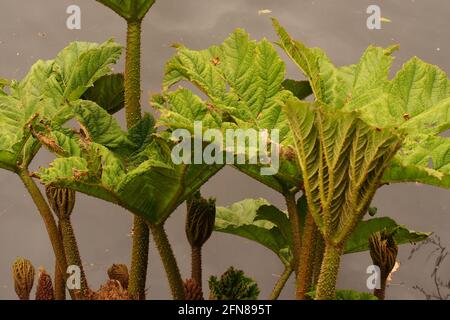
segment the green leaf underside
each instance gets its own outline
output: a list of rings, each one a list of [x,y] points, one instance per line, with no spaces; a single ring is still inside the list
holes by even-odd
[[[398,245],[405,244],[414,244],[427,239],[432,234],[430,233],[418,232],[410,230],[403,226],[396,223],[393,219],[386,217],[382,217],[380,218],[375,218],[360,222],[355,230],[347,241],[344,249],[346,254],[361,252],[369,250],[369,243],[368,241],[370,236],[377,232],[385,230],[389,233],[393,233],[395,241]]]
[[[134,213],[143,216],[149,221],[156,224],[163,223],[174,210],[223,166],[216,165],[174,165],[171,158],[172,144],[162,136],[154,135],[153,118],[146,114],[141,121],[127,133],[121,130],[117,120],[96,104],[90,101],[75,101],[73,105],[74,113],[82,128],[79,132],[39,132],[46,139],[41,139],[44,145],[61,156],[52,163],[50,167],[41,169],[38,173],[43,183],[71,188],[79,191],[120,205]]]
[[[113,114],[123,109],[125,97],[124,96],[124,78],[123,74],[110,74],[102,77],[95,82],[93,87],[89,88],[82,97],[83,100],[88,100],[96,103],[108,112],[108,113]]]
[[[267,248],[276,254],[285,265],[292,263],[293,259],[291,252],[292,244],[292,235],[287,213],[280,210],[264,199],[247,199],[236,203],[228,207],[218,207],[216,217],[215,230],[219,232],[235,235],[255,242]],[[420,242],[428,238],[430,233],[412,231],[403,226],[398,224],[390,218],[384,217],[380,218],[375,218],[360,222],[355,230],[351,235],[345,245],[344,254],[354,253],[368,251],[369,246],[368,242],[370,236],[374,233],[385,230],[390,233],[394,233],[394,238],[399,245],[404,244]],[[300,209],[305,214],[306,206],[300,207]]]
[[[318,226],[327,240],[340,244],[344,243],[348,236],[365,214],[372,199],[379,185],[385,169],[397,151],[402,139],[389,130],[379,130],[369,126],[354,114],[338,111],[330,112],[294,98],[286,103],[286,111],[289,117],[290,126],[294,136],[295,147],[299,165],[302,171],[304,192],[308,200],[308,211],[313,215]]]
[[[99,2],[108,7],[122,17],[128,21],[139,21],[143,19],[149,10],[155,2],[155,0],[96,0]]]
[[[111,40],[101,44],[78,42],[73,43],[59,53],[55,60],[45,61],[38,61],[30,70],[24,79],[18,82],[14,81],[6,83],[10,89],[10,94],[0,95],[0,166],[6,170],[16,171],[18,167],[26,167],[31,161],[39,149],[39,143],[31,135],[31,128],[44,119],[49,120],[56,126],[60,126],[72,117],[72,111],[69,105],[76,100],[97,80],[110,72],[110,65],[116,62],[120,56],[122,48]]]
[[[216,216],[215,231],[236,235],[258,243],[264,246],[276,254],[285,265],[289,265],[292,261],[292,255],[290,250],[291,236],[287,214],[272,206],[265,199],[248,199],[234,204],[229,207],[217,207]]]
[[[301,100],[303,100],[311,95],[313,92],[309,82],[307,81],[299,81],[288,79],[284,81],[283,82],[283,88],[292,92],[293,95],[297,98]]]
[[[371,46],[365,52],[357,64],[343,67],[336,67],[321,49],[307,47],[302,43],[291,38],[284,28],[274,19],[274,26],[279,38],[279,44],[308,78],[317,101],[331,109],[339,109],[358,112],[359,116],[370,125],[380,128],[394,128],[408,135],[402,148],[392,161],[383,179],[385,183],[406,182],[418,182],[446,188],[450,188],[450,159],[449,138],[437,136],[450,128],[450,86],[447,74],[437,67],[426,63],[415,57],[406,63],[391,81],[388,77],[393,60],[392,53],[398,48],[394,46],[387,49]]]
[[[235,165],[239,170],[257,179],[278,191],[292,187],[292,183],[298,175],[294,161],[284,156],[283,150],[290,145],[291,138],[285,114],[281,111],[281,106],[285,100],[294,94],[288,90],[283,90],[283,84],[285,77],[285,65],[270,42],[266,40],[258,42],[251,40],[245,31],[238,29],[233,33],[219,46],[214,46],[202,51],[194,51],[182,46],[177,47],[177,54],[167,63],[163,82],[164,94],[153,99],[152,104],[161,111],[161,117],[158,122],[158,126],[165,126],[172,129],[187,128],[192,131],[194,121],[202,121],[204,130],[212,128],[216,128],[222,131],[231,128],[266,130],[270,131],[276,128],[280,133],[280,142],[282,151],[280,169],[276,176],[261,176],[258,172],[260,168],[255,165]],[[173,92],[166,91],[181,81],[189,81],[208,97],[204,100],[187,89],[179,87]]]

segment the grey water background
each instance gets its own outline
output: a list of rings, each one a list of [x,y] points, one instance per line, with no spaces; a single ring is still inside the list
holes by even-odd
[[[337,65],[355,63],[369,43],[385,46],[400,42],[402,48],[396,55],[395,70],[414,55],[439,66],[450,74],[450,26],[448,20],[450,2],[446,0],[314,0],[158,0],[143,24],[142,76],[143,110],[150,111],[147,101],[149,94],[160,91],[164,62],[174,54],[171,43],[182,43],[194,49],[201,49],[221,42],[236,28],[244,28],[256,39],[265,38],[276,40],[269,17],[276,16],[293,36],[312,46],[322,46]],[[70,42],[76,40],[102,42],[113,36],[120,44],[125,42],[125,23],[111,11],[92,0],[0,0],[0,76],[9,79],[21,79],[36,59],[51,59]],[[20,256],[30,259],[36,267],[43,266],[53,274],[54,260],[50,244],[43,224],[36,209],[20,181],[11,173],[0,171],[0,299],[16,299],[10,269],[15,257]],[[73,221],[83,259],[91,287],[98,288],[106,279],[106,269],[113,263],[129,263],[131,243],[131,216],[121,208],[83,195],[78,195]],[[379,216],[389,215],[414,230],[436,232],[445,244],[450,245],[450,191],[422,185],[408,184],[383,187],[376,196],[375,204],[379,209]],[[219,275],[232,265],[243,270],[260,284],[262,299],[267,297],[283,269],[275,254],[252,242],[229,235],[215,233],[204,248],[204,275]],[[281,208],[285,208],[282,198],[266,187],[230,168],[226,168],[207,183],[202,190],[205,195],[216,197],[219,205],[228,205],[246,198],[265,197]],[[411,261],[407,259],[412,246],[406,245],[400,248],[400,268],[395,274],[387,295],[391,299],[422,299],[423,295],[411,288],[418,284],[432,292],[433,284],[430,277],[433,267],[433,260],[426,249]],[[367,253],[344,256],[338,283],[339,288],[351,288],[366,292],[366,267],[372,263]],[[183,279],[190,276],[190,255],[184,232],[185,205],[182,205],[167,222],[167,230],[182,271]],[[151,242],[147,288],[151,299],[168,299],[170,295],[164,271],[155,248]],[[372,4],[380,4],[383,16],[393,21],[383,24],[383,29],[371,31],[366,28],[366,8]],[[80,5],[82,12],[82,29],[74,31],[66,29],[66,8],[72,4]],[[52,158],[47,152],[41,152],[33,164],[33,169],[47,164]],[[292,277],[280,298],[294,299],[294,286]],[[302,77],[292,64],[288,62],[288,76],[297,78]],[[450,280],[450,262],[441,271]],[[258,10],[272,10],[270,15],[259,15]],[[116,67],[117,71],[123,70],[123,61]],[[123,124],[123,112],[119,116]]]

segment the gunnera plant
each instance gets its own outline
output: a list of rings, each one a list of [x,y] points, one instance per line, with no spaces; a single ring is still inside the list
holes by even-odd
[[[275,19],[274,26],[280,38],[279,44],[309,79],[315,98],[314,102],[301,101],[295,98],[289,99],[284,107],[288,115],[290,127],[293,132],[296,152],[303,179],[299,181],[307,198],[308,208],[324,238],[325,252],[317,287],[317,299],[334,299],[340,257],[346,242],[365,214],[378,188],[388,183],[414,181],[450,188],[448,160],[444,156],[450,148],[450,140],[438,135],[450,127],[448,112],[450,105],[450,89],[448,77],[443,71],[416,58],[408,61],[391,81],[388,77],[396,46],[385,49],[371,46],[366,51],[358,64],[340,68],[335,67],[323,51],[316,48],[310,49],[298,41],[293,40]]]
[[[128,115],[127,120],[134,119],[135,123],[125,133],[111,113],[119,108],[102,107],[111,102],[111,96],[120,96],[121,86],[112,83],[121,79],[109,74],[109,68],[105,65],[102,71],[107,79],[103,78],[99,83],[90,83],[90,90],[79,90],[66,105],[64,121],[56,122],[54,118],[42,116],[32,124],[34,138],[45,146],[58,157],[47,170],[43,168],[34,174],[47,186],[72,189],[122,206],[137,216],[135,220],[132,260],[128,292],[136,299],[142,299],[145,294],[145,279],[147,267],[147,251],[148,239],[146,235],[146,227],[150,229],[166,270],[174,299],[183,299],[184,295],[183,283],[177,263],[164,228],[165,222],[173,211],[200,188],[208,179],[221,169],[224,165],[175,165],[171,160],[171,150],[174,145],[170,138],[170,131],[160,131],[156,133],[153,118],[150,114],[141,115],[137,97],[140,90],[138,63],[140,59],[139,48],[141,15],[121,13],[133,25],[129,31],[125,77],[125,105]],[[104,2],[114,9],[145,12],[153,1],[141,1],[141,5],[134,5],[138,2]],[[96,48],[96,44],[74,43],[64,52],[80,52],[82,48]],[[53,82],[48,86],[55,92],[65,91],[59,87],[67,84]],[[63,125],[69,119],[75,119],[78,127],[71,129]],[[82,68],[89,67],[88,60],[75,61]],[[102,58],[107,57],[109,52],[103,52]],[[50,70],[50,77],[54,76],[54,71]]]
[[[127,24],[126,52],[124,82],[125,109],[127,126],[129,129],[135,126],[142,118],[141,105],[141,46],[142,22],[150,9],[154,4],[156,0],[128,0],[124,1],[114,0],[96,0],[110,8],[125,20]],[[137,299],[145,299],[145,287],[147,272],[149,240],[149,230],[145,220],[140,216],[135,216],[133,224],[133,244],[132,251],[131,272],[129,288],[131,295]]]
[[[53,216],[50,208],[29,170],[29,166],[39,151],[44,138],[33,132],[36,126],[46,126],[43,119],[51,120],[53,126],[60,127],[71,118],[71,104],[80,99],[85,92],[99,79],[110,72],[110,65],[116,62],[120,55],[121,47],[112,41],[108,41],[100,45],[76,42],[61,51],[54,60],[45,61],[41,60],[34,64],[26,76],[20,81],[4,81],[0,91],[0,168],[10,171],[18,175],[26,188],[37,208],[44,222],[57,262],[58,268],[63,278],[67,279],[67,264],[60,232]]]
[[[222,45],[196,52],[178,44],[176,56],[167,63],[163,95],[155,96],[151,102],[163,112],[159,122],[171,128],[188,128],[194,136],[193,121],[203,121],[204,126],[224,131],[228,128],[280,129],[280,169],[274,176],[261,176],[255,171],[261,168],[254,165],[236,165],[239,169],[272,187],[285,195],[292,239],[292,253],[297,279],[297,298],[302,299],[313,285],[317,285],[317,299],[329,299],[334,297],[339,261],[347,242],[369,210],[371,201],[378,188],[389,183],[415,181],[449,188],[448,160],[444,157],[449,148],[448,139],[437,135],[449,128],[448,109],[450,104],[448,78],[444,72],[415,58],[406,64],[393,80],[387,79],[396,46],[388,48],[369,47],[357,65],[336,68],[321,49],[309,48],[294,39],[275,21],[275,28],[280,38],[279,44],[307,76],[309,83],[284,79],[284,64],[268,41],[253,42],[243,30],[237,30]],[[205,100],[185,88],[169,89],[184,80],[188,80],[208,96]],[[306,216],[301,217],[295,195],[300,192],[305,196],[307,205]],[[311,253],[317,247],[327,262],[313,261]],[[316,100],[310,103],[303,100],[309,86]],[[411,90],[415,93],[417,100],[406,95]],[[299,265],[300,256],[309,263]],[[175,104],[177,108],[167,108]],[[430,157],[433,164],[430,169]]]
[[[272,251],[280,260],[285,267],[285,271],[281,274],[268,299],[277,299],[293,272],[293,258],[291,253],[293,249],[291,231],[287,213],[277,208],[264,199],[247,199],[236,203],[228,207],[217,207],[217,216],[215,226],[215,231],[239,236],[255,242]],[[418,243],[428,238],[430,234],[410,230],[403,226],[399,225],[389,217],[380,217],[361,221],[345,244],[344,254],[350,254],[369,251],[369,239],[373,234],[384,230],[393,236],[395,243],[402,244]],[[305,293],[307,299],[313,297],[309,293],[316,287],[322,261],[321,256],[322,250],[320,242],[314,250],[314,258],[312,262],[313,278],[306,288],[310,290]],[[298,211],[301,217],[306,216],[306,198],[302,197],[299,201]]]

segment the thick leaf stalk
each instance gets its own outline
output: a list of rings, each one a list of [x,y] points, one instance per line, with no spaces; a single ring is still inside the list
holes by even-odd
[[[141,21],[130,21],[127,25],[127,39],[125,69],[125,104],[127,125],[129,129],[138,123],[141,118],[141,104],[140,106],[141,93]],[[132,256],[130,276],[129,291],[132,297],[139,300],[145,299],[145,291],[148,263],[149,237],[149,231],[145,219],[139,216],[135,216],[133,223],[133,235]]]
[[[300,271],[300,257],[302,249],[302,232],[301,225],[300,216],[298,212],[295,198],[295,194],[290,192],[285,192],[285,199],[291,227],[292,237],[292,248],[294,260],[294,270],[297,278]]]
[[[55,262],[54,280],[55,284],[54,283],[55,289],[54,287],[55,295],[55,300],[66,300],[66,282],[63,275],[58,267],[57,262]],[[61,228],[59,224],[58,225],[59,232],[61,236],[62,239]]]
[[[184,300],[185,296],[183,281],[181,275],[180,271],[171,246],[166,233],[162,225],[157,225],[149,224],[149,227],[161,258],[167,275],[172,294],[174,300]]]
[[[293,266],[287,265],[284,270],[282,274],[276,284],[270,295],[269,300],[277,300],[279,297],[287,282],[292,274],[294,270]]]
[[[54,274],[55,284],[54,283],[55,289],[54,287],[55,295],[55,300],[66,300],[66,283],[62,274],[59,269],[57,265],[57,263],[55,263],[55,270]]]
[[[322,235],[318,229],[316,229],[316,236],[314,246],[313,272],[311,287],[316,289],[318,281],[323,260],[325,248],[324,240]]]
[[[63,243],[59,230],[49,206],[45,200],[41,192],[38,187],[30,176],[29,171],[24,169],[18,172],[19,176],[27,189],[40,213],[46,227],[54,253],[57,263],[58,268],[63,275],[64,279],[67,279],[67,275],[65,273],[67,269],[67,265]]]
[[[343,249],[327,243],[325,250],[324,257],[319,278],[317,288],[315,299],[318,300],[331,300],[335,299],[336,295],[336,284],[340,265],[340,261]]]
[[[68,265],[71,266],[78,266],[80,269],[80,274],[81,286],[80,290],[73,290],[77,296],[78,296],[82,299],[86,298],[89,291],[88,283],[82,262],[80,256],[76,239],[75,235],[70,219],[61,219],[60,222],[62,232],[63,240],[64,247]]]
[[[149,230],[144,218],[135,215],[133,223],[133,235],[132,256],[130,276],[129,285],[128,289],[134,300],[144,300],[146,296],[146,289],[145,291],[147,273],[148,263],[149,237]]]
[[[70,189],[64,188],[58,188],[51,186],[46,186],[46,192],[49,204],[58,218],[59,227],[62,238],[67,264],[70,266],[76,266],[80,268],[81,284],[80,290],[73,290],[78,297],[84,299],[86,298],[89,290],[87,279],[83,266],[74,230],[71,221],[71,215],[74,208],[76,196],[76,192]]]
[[[308,298],[307,293],[311,291],[311,287],[313,275],[314,261],[314,257],[319,253],[315,252],[315,245],[316,240],[318,231],[313,218],[312,215],[307,215],[304,231],[302,243],[303,243],[300,255],[300,263],[299,272],[297,276],[296,297],[297,300],[304,300]]]
[[[126,57],[125,66],[125,102],[127,126],[130,128],[134,126],[141,118],[141,103],[140,105],[141,94],[141,22],[128,22],[127,35]]]

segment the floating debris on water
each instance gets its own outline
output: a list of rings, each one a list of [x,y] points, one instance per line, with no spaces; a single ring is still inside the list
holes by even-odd
[[[264,10],[260,10],[258,11],[258,15],[261,15],[268,14],[272,13],[272,11],[268,9],[262,9]]]

